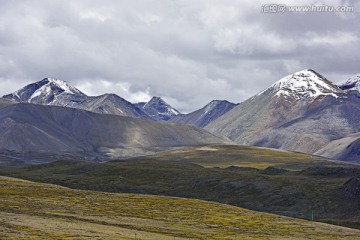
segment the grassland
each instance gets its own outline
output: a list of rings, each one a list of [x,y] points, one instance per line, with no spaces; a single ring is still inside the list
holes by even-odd
[[[235,146],[229,146],[210,146],[192,147],[173,150],[146,157],[102,163],[94,163],[75,161],[60,161],[48,164],[36,165],[18,168],[0,168],[0,175],[9,176],[40,182],[51,183],[77,189],[94,190],[108,192],[162,195],[198,199],[218,202],[249,209],[305,219],[309,219],[357,228],[360,228],[360,200],[356,193],[356,186],[346,186],[347,181],[360,175],[360,166],[339,162],[302,154],[271,150],[262,148]]]
[[[6,177],[0,177],[0,239],[156,239],[160,240],[164,239],[327,239],[360,239],[360,231],[342,227],[256,212],[233,206],[198,200],[169,197],[129,194],[119,194],[70,189],[54,185],[32,182]]]

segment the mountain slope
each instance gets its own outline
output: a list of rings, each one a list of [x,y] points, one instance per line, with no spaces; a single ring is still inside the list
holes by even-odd
[[[360,131],[360,122],[358,121],[360,114],[360,99],[355,95],[344,91],[313,70],[303,70],[283,78],[268,88],[234,108],[224,115],[208,125],[204,128],[218,135],[224,135],[238,143],[244,144],[277,148],[308,153],[314,153],[332,141]]]
[[[360,164],[360,133],[355,133],[357,134],[352,134],[340,139],[335,140],[331,142],[316,152],[315,154],[327,157],[332,159],[336,159],[355,162],[359,162]]]
[[[190,126],[179,124],[173,124],[163,123],[113,115],[103,114],[98,114],[73,108],[28,104],[16,104],[0,109],[0,134],[2,137],[0,140],[0,150],[5,150],[19,152],[81,152],[84,154],[88,153],[107,154],[113,156],[136,155],[146,153],[147,149],[151,152],[162,148],[213,143],[225,143],[230,141],[214,136],[206,131]]]
[[[187,114],[180,114],[172,117],[169,121],[173,122],[190,124],[202,128],[204,127],[236,106],[236,104],[223,100],[214,100],[202,108],[191,113]]]
[[[136,106],[140,108],[147,114],[154,119],[159,120],[166,121],[170,119],[173,116],[179,115],[180,113],[179,111],[172,107],[159,97],[153,97],[149,102],[145,103],[139,103],[135,104]]]
[[[128,116],[137,118],[150,119],[150,117],[140,109],[124,99],[114,94],[105,94],[100,96],[92,97],[87,96],[79,90],[69,85],[64,81],[48,78],[46,78],[38,82],[30,84],[19,90],[11,94],[3,96],[6,99],[11,99],[21,103],[31,103],[36,104],[60,106],[76,108],[99,113],[120,115],[121,116]]]

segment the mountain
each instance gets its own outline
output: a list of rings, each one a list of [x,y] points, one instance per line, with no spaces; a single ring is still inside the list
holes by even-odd
[[[64,81],[59,80],[50,78],[46,78],[42,80],[31,84],[30,84],[15,92],[11,94],[3,96],[3,98],[12,99],[19,102],[25,103],[30,103],[47,105],[51,105],[70,106],[74,103],[81,102],[86,98],[86,95],[79,90],[75,88],[70,86]]]
[[[202,108],[191,113],[187,114],[179,114],[175,116],[171,117],[172,118],[168,121],[174,122],[190,124],[202,128],[204,127],[236,106],[238,104],[231,103],[227,101],[223,100],[214,100]]]
[[[153,119],[148,116],[145,112],[131,103],[115,94],[105,94],[99,96],[89,97],[83,102],[81,104],[77,104],[72,107],[74,107],[98,113],[107,114],[112,114],[116,115],[133,117],[137,118],[146,119]]]
[[[319,96],[323,96],[330,95],[337,98],[339,94],[345,93],[340,88],[315,71],[310,69],[306,69],[287,76],[281,79],[272,85],[268,88],[258,94],[259,95],[266,93],[267,94],[272,94],[278,97],[284,97],[287,101],[300,100],[304,100],[308,102],[312,101]]]
[[[150,119],[150,117],[143,111],[124,99],[114,94],[106,94],[99,96],[91,97],[86,95],[79,90],[69,85],[64,81],[48,78],[46,78],[40,81],[30,84],[12,94],[6,95],[2,98],[11,99],[21,103],[28,103],[59,106],[77,108],[98,113],[113,114],[123,116],[128,116],[137,118]]]
[[[360,92],[360,73],[350,78],[344,82],[339,84],[339,86],[342,90],[351,91],[349,90],[354,90],[358,92]]]
[[[226,139],[217,137],[204,130],[183,124],[178,124],[162,123],[127,117],[105,114],[99,114],[73,108],[30,104],[16,103],[0,109],[0,150],[18,153],[76,153],[94,155],[104,157],[132,156],[160,150],[165,148],[181,146],[215,143],[229,143]]]
[[[341,89],[321,75],[310,69],[306,69],[285,77],[253,97],[241,103],[225,114],[209,124],[204,128],[215,134],[226,136],[237,143],[242,144],[275,148],[308,153],[314,153],[333,141],[360,131],[360,99],[356,94],[348,93]]]
[[[45,105],[50,105],[76,108],[103,114],[111,114],[115,115],[126,116],[149,120],[166,121],[191,124],[199,127],[203,127],[235,106],[235,105],[226,101],[213,101],[203,108],[190,114],[182,114],[159,97],[154,96],[149,102],[132,103],[122,98],[115,94],[105,94],[98,96],[88,96],[76,88],[71,86],[65,81],[49,78],[30,84],[11,94],[3,96],[2,98],[22,103],[29,103]]]
[[[145,103],[138,103],[134,105],[138,107],[141,109],[148,115],[154,119],[159,120],[165,121],[169,120],[172,116],[175,116],[181,114],[179,111],[172,107],[159,97],[154,96],[149,102]]]

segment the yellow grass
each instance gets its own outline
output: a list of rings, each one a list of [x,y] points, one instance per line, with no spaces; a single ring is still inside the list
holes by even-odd
[[[232,206],[197,200],[169,197],[129,194],[117,194],[92,191],[73,190],[53,185],[37,183],[6,177],[0,177],[0,239],[136,239],[203,239],[356,239],[360,239],[360,231],[347,228],[251,211]]]

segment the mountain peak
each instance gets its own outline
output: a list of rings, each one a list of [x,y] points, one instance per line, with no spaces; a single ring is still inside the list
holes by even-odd
[[[166,103],[161,97],[153,96],[148,103],[152,103],[157,102]]]
[[[30,84],[18,90],[11,94],[3,96],[5,98],[12,99],[21,102],[25,102],[39,104],[51,104],[58,96],[66,94],[71,95],[84,97],[86,95],[74,87],[70,86],[67,82],[61,80],[50,78],[45,78],[40,81]]]
[[[167,120],[172,116],[180,114],[181,113],[167,103],[160,97],[154,96],[151,100],[143,105],[142,108],[148,115],[156,119],[163,120]]]
[[[260,93],[261,94],[270,90],[272,94],[274,94],[279,97],[280,96],[287,98],[291,97],[297,100],[304,99],[309,101],[313,100],[319,96],[330,95],[337,98],[339,93],[340,94],[345,92],[321,75],[311,69],[304,69],[304,70],[296,72],[281,79],[275,83],[265,90]]]
[[[345,91],[347,91],[354,90],[360,92],[360,73],[356,75],[351,77],[347,80],[346,81],[339,84],[338,83],[339,88]]]
[[[45,78],[38,83],[43,83],[51,85],[49,86],[57,87],[57,88],[62,90],[67,93],[74,94],[83,94],[81,91],[76,88],[71,86],[65,81],[57,79],[51,78]]]

